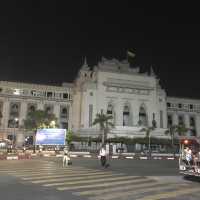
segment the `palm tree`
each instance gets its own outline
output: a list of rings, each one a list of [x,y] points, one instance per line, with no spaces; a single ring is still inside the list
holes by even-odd
[[[50,114],[45,111],[41,110],[36,110],[28,113],[27,118],[24,120],[23,127],[28,130],[34,132],[34,139],[33,137],[34,143],[34,154],[35,152],[35,141],[37,129],[46,128],[53,128],[57,127],[57,122],[56,124],[57,119],[54,114]],[[53,122],[55,123],[52,123]]]
[[[151,158],[151,133],[154,129],[155,130],[156,127],[154,126],[152,126],[150,127],[143,128],[139,131],[144,132],[145,131],[146,132],[146,136],[144,137],[148,138],[148,146],[149,158]]]
[[[114,125],[113,123],[108,120],[114,119],[113,118],[113,116],[104,114],[103,111],[102,109],[101,112],[96,114],[96,118],[94,120],[93,125],[99,124],[102,137],[102,144],[103,146],[107,138],[107,134],[109,129],[109,127],[113,127]]]
[[[165,131],[166,136],[167,135],[170,135],[171,139],[171,143],[174,156],[175,158],[175,150],[174,141],[175,135],[177,132],[178,136],[184,136],[188,130],[188,128],[187,128],[183,125],[170,125],[169,129]]]
[[[66,142],[69,147],[70,147],[71,144],[73,139],[73,132],[70,130],[69,130],[66,136]]]
[[[154,112],[153,115],[152,126],[146,127],[147,128],[143,128],[139,131],[145,131],[146,133],[146,138],[148,138],[148,146],[149,158],[151,158],[151,132],[155,130],[157,126],[157,121],[156,123]]]

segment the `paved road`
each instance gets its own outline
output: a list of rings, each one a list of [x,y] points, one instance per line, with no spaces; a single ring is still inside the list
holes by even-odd
[[[37,200],[90,200],[158,200],[163,199],[190,200],[200,200],[200,182],[196,181],[194,182],[182,179],[177,173],[176,162],[168,161],[164,162],[156,161],[138,161],[136,162],[132,160],[113,160],[109,169],[102,169],[99,165],[98,161],[94,159],[75,159],[72,166],[65,168],[62,167],[61,163],[56,160],[51,161],[47,160],[29,160],[7,161],[0,161],[0,194],[2,200]],[[155,172],[150,174],[150,171]]]

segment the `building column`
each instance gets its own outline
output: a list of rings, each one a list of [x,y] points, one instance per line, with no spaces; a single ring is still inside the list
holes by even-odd
[[[19,128],[21,124],[22,126],[23,124],[23,120],[27,119],[26,118],[27,110],[27,103],[23,101],[20,103],[20,107],[19,120],[18,118],[19,122]],[[16,146],[20,147],[24,144],[25,138],[24,132],[18,128],[15,128],[14,132],[15,130],[16,140]]]
[[[57,104],[57,102],[54,106],[53,114],[54,112],[54,114],[57,119],[57,123],[60,128],[60,104]]]
[[[45,103],[41,102],[37,104],[37,109],[39,110],[43,110],[44,108],[44,104]]]
[[[58,123],[59,123],[60,115],[60,105],[59,104],[55,104],[54,107],[54,109],[53,113],[54,113],[56,118],[58,119]]]
[[[132,103],[131,101],[131,106],[132,118],[132,122],[133,126],[137,126],[138,125],[139,117],[139,110],[138,106],[134,100]]]
[[[186,128],[190,128],[190,126],[189,115],[187,114],[184,115],[184,120],[185,126]]]
[[[23,101],[22,100],[21,104],[19,116],[19,125],[22,125],[23,124],[23,120],[27,119],[26,118],[27,110],[27,103]]]
[[[195,120],[196,119],[195,121],[196,125],[196,129],[197,135],[195,136],[200,137],[200,115],[196,115],[196,116]]]
[[[123,126],[123,105],[121,101],[117,101],[116,110],[116,126]]]
[[[72,108],[70,104],[69,105],[69,110],[68,123],[68,129],[72,129]],[[93,115],[95,115],[94,111],[93,110]],[[94,118],[94,117],[93,116],[93,118]]]
[[[172,118],[173,123],[171,124],[175,125],[178,125],[178,117],[177,113],[174,113],[173,116],[173,120]]]
[[[2,127],[3,129],[7,129],[9,116],[9,109],[10,101],[9,103],[8,99],[6,99],[3,104],[2,115],[3,115],[2,122]]]

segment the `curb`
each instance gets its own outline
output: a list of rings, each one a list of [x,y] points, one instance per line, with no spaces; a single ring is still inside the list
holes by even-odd
[[[11,155],[5,156],[7,155],[2,155],[0,156],[0,160],[19,160],[32,159],[32,156],[28,154],[26,155]]]
[[[150,159],[146,156],[130,156],[116,155],[112,155],[111,158],[114,159],[122,159],[137,160],[148,160]],[[100,156],[98,155],[83,155],[77,154],[74,154],[70,155],[70,157],[75,158],[95,158],[100,159]],[[153,156],[152,155],[151,160],[178,160],[178,157],[173,158],[175,157],[163,156]],[[55,156],[50,156],[53,157],[63,157],[63,155],[59,155],[59,154]]]
[[[61,154],[54,155],[46,154],[41,155],[33,154],[29,154],[25,155],[21,155],[11,156],[6,156],[4,155],[0,156],[0,160],[16,160],[33,159],[39,157],[53,158],[53,157],[57,158],[61,158],[64,156]],[[121,159],[138,160],[148,160],[150,159],[146,156],[135,156],[117,155],[112,155],[111,158],[114,159]],[[95,158],[100,159],[100,156],[98,155],[85,154],[81,153],[82,154],[71,154],[70,157],[73,158]],[[163,156],[153,156],[152,155],[151,160],[178,160],[178,157]]]

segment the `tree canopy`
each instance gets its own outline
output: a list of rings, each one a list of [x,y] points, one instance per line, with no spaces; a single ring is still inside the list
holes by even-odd
[[[24,121],[24,128],[31,131],[36,131],[37,129],[48,128],[53,128],[57,127],[57,119],[54,114],[50,114],[45,111],[41,110],[36,110],[28,113],[27,117]]]
[[[100,130],[102,133],[102,143],[104,144],[105,141],[107,137],[107,134],[109,127],[113,127],[115,125],[110,121],[109,120],[113,119],[113,116],[111,115],[107,115],[103,113],[103,110],[101,110],[101,112],[96,114],[96,118],[94,120],[93,125],[99,124],[100,128]]]

